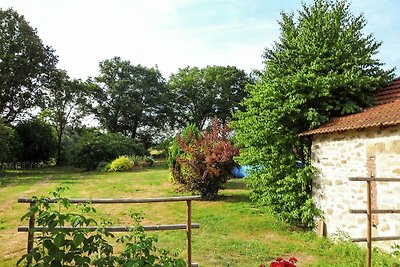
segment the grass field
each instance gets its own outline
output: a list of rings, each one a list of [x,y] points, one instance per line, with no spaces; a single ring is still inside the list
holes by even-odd
[[[270,261],[279,256],[284,258],[295,257],[299,259],[298,266],[365,266],[365,251],[352,244],[346,243],[335,245],[325,239],[316,237],[313,233],[297,231],[278,221],[269,213],[267,208],[258,207],[248,200],[249,191],[242,180],[230,180],[226,185],[226,189],[220,192],[220,197],[214,201],[197,201],[193,203],[193,222],[201,223],[201,228],[193,230],[193,260],[203,266],[238,266],[245,267],[258,266],[262,263],[268,266]],[[27,233],[17,233],[16,226],[28,224],[18,219],[27,211],[27,204],[17,204],[17,198],[45,195],[50,191],[61,185],[70,188],[63,194],[67,197],[98,198],[133,198],[171,196],[180,195],[168,180],[168,170],[164,165],[149,169],[126,173],[112,173],[82,172],[67,168],[56,168],[40,169],[29,172],[8,174],[0,178],[0,266],[15,266],[15,262],[25,252]],[[144,212],[145,219],[143,223],[147,225],[156,224],[185,223],[185,202],[182,203],[127,204],[111,205],[95,205],[101,214],[111,217],[115,225],[127,225],[131,221],[127,215],[129,208]],[[180,249],[183,257],[185,256],[185,231],[172,231],[156,233],[160,237],[159,246],[171,249]],[[398,266],[390,255],[375,252],[373,266]]]

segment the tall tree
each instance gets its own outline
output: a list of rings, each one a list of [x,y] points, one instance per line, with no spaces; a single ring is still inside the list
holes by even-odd
[[[42,92],[41,84],[48,78],[48,74],[55,66],[57,59],[50,46],[45,46],[37,35],[36,30],[32,28],[24,18],[15,11],[11,9],[5,10],[0,9],[0,115],[6,123],[14,121],[17,116],[38,105]]]
[[[167,101],[168,99],[168,94],[164,79],[157,68],[149,68],[139,65],[132,65],[129,61],[123,60],[117,56],[112,59],[106,60],[100,63],[100,75],[93,80],[93,85],[90,92],[89,108],[104,127],[110,132],[119,132],[134,139],[142,139],[148,137],[155,129],[159,129],[163,127],[168,109]]]
[[[296,160],[302,160],[304,165],[310,159],[310,140],[302,140],[296,135],[305,130],[318,126],[332,117],[355,112],[373,103],[373,93],[392,78],[393,70],[384,70],[380,61],[374,57],[381,44],[370,35],[364,35],[366,21],[362,15],[356,16],[351,13],[349,4],[345,1],[315,0],[311,5],[303,4],[297,15],[284,13],[279,23],[281,30],[281,36],[271,49],[266,49],[264,56],[265,60],[265,70],[259,81],[249,88],[250,97],[245,100],[244,104],[246,111],[237,113],[233,127],[236,132],[237,141],[243,146],[240,157],[241,163],[259,166],[249,177],[249,184],[252,189],[252,198],[271,206],[278,216],[287,221],[308,226],[312,225],[314,209],[311,197],[311,183],[313,176],[313,169],[309,166],[302,168],[296,167]]]
[[[56,69],[50,73],[50,78],[51,77],[46,85],[44,109],[41,114],[55,129],[57,137],[57,155],[56,159],[57,165],[60,165],[63,159],[62,155],[63,149],[63,141],[65,129],[69,123],[79,121],[83,116],[80,102],[82,98],[84,90],[84,85],[78,80],[71,80],[65,71]]]
[[[173,100],[175,112],[175,121],[179,128],[183,128],[187,125],[194,124],[202,129],[207,121],[211,121],[215,115],[223,122],[227,121],[231,117],[231,113],[239,108],[239,104],[246,95],[245,86],[252,80],[244,71],[232,66],[207,66],[206,68],[200,69],[196,67],[188,67],[181,69],[175,74],[170,76],[169,85],[173,95]]]

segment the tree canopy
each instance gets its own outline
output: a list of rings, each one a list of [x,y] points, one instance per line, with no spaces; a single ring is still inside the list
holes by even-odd
[[[332,117],[355,112],[374,103],[373,93],[392,78],[393,70],[384,70],[380,61],[375,57],[381,44],[370,35],[364,34],[366,22],[362,15],[355,16],[351,13],[349,4],[345,1],[316,0],[311,4],[304,4],[298,14],[282,13],[279,23],[281,31],[280,37],[270,49],[266,49],[264,54],[265,69],[258,82],[249,88],[250,96],[244,102],[246,111],[236,113],[236,120],[233,125],[238,143],[243,146],[240,157],[241,163],[258,166],[249,177],[249,184],[252,189],[252,198],[270,205],[281,218],[287,221],[307,226],[312,225],[315,210],[311,198],[311,183],[314,170],[309,166],[300,168],[296,166],[296,160],[301,160],[304,166],[309,162],[310,154],[309,140],[302,140],[296,135],[305,130],[318,126]]]
[[[89,108],[104,127],[110,132],[119,132],[134,139],[138,139],[147,136],[147,131],[160,127],[164,124],[166,111],[165,98],[168,97],[166,85],[163,77],[157,68],[149,68],[139,65],[132,65],[129,61],[123,60],[117,56],[112,59],[106,60],[100,63],[100,75],[94,78],[90,92]]]
[[[232,66],[208,66],[202,69],[195,67],[188,67],[181,69],[175,74],[171,75],[169,82],[170,89],[173,95],[174,119],[176,124],[179,128],[183,128],[190,124],[194,124],[201,129],[207,121],[211,121],[215,115],[223,122],[227,121],[231,117],[231,113],[239,108],[239,104],[246,95],[245,86],[252,80],[244,71]]]
[[[0,115],[6,123],[14,121],[17,117],[31,108],[38,105],[42,92],[42,86],[46,81],[49,73],[55,66],[57,59],[54,55],[51,47],[44,45],[38,36],[35,29],[31,27],[25,19],[15,11],[11,9],[5,10],[0,9]]]

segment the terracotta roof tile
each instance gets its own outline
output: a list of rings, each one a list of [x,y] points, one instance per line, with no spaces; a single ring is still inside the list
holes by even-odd
[[[378,105],[373,107],[367,108],[358,113],[331,119],[326,123],[317,128],[300,133],[299,136],[303,136],[341,131],[355,129],[359,129],[371,127],[396,125],[400,124],[400,77],[395,79],[387,86],[378,91],[375,95],[376,100]]]
[[[391,102],[397,100],[395,99],[400,99],[400,77],[395,79],[394,79],[389,85],[383,88],[375,95],[375,99],[377,100],[378,104],[383,104]]]
[[[391,100],[391,102],[364,109],[364,110],[358,113],[332,119],[318,128],[306,131],[299,134],[299,136],[303,136],[333,132],[340,131],[373,127],[380,126],[385,126],[400,125],[400,99],[395,100]]]

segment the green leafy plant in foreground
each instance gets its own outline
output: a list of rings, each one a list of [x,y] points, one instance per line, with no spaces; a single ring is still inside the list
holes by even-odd
[[[157,248],[156,244],[158,240],[156,236],[149,236],[145,233],[144,228],[140,225],[142,218],[139,214],[132,212],[133,224],[128,233],[117,238],[106,230],[103,226],[109,224],[109,220],[104,219],[101,225],[95,219],[87,217],[81,214],[93,214],[97,211],[89,204],[77,205],[77,212],[70,212],[71,205],[69,199],[61,197],[61,192],[65,189],[61,187],[50,193],[55,199],[56,204],[51,204],[48,197],[33,197],[35,203],[21,219],[22,220],[27,219],[34,214],[38,226],[47,229],[39,234],[35,241],[35,247],[27,254],[18,260],[17,266],[21,266],[29,264],[29,266],[126,266],[181,267],[185,266],[185,260],[178,258],[178,253],[171,253],[165,250]],[[114,247],[108,240],[113,240],[124,245],[124,249],[118,254],[114,253]],[[83,227],[103,225],[94,229],[86,229]],[[73,226],[73,230],[65,229],[66,226]]]

